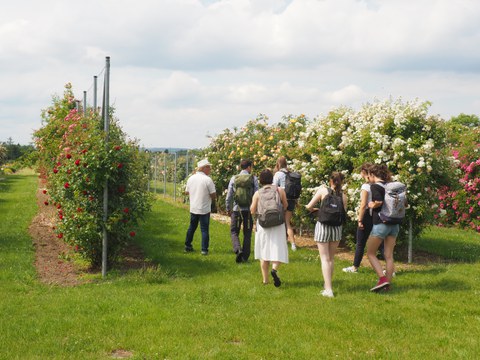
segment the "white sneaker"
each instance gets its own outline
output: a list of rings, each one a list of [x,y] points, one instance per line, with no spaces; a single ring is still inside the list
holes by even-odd
[[[297,249],[296,244],[294,243],[291,244],[291,249],[292,251],[296,251]]]
[[[342,268],[343,272],[348,273],[358,273],[358,269],[357,269],[353,266],[349,266],[351,267]]]
[[[386,276],[386,270],[383,270],[383,275]],[[392,277],[395,277],[396,275],[395,271],[394,273],[393,271]]]
[[[334,297],[333,291],[331,290],[323,290],[322,292],[321,290],[321,295],[325,297],[332,298]]]

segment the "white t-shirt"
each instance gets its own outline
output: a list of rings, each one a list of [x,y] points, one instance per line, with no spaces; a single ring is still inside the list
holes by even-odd
[[[212,202],[210,194],[216,193],[215,186],[212,179],[204,173],[200,171],[190,177],[187,181],[186,190],[189,194],[190,202],[190,212],[199,215],[203,215],[211,212],[211,204]]]
[[[276,185],[284,189],[285,189],[286,177],[286,171],[288,170],[281,168],[283,169],[281,169],[275,173],[273,179],[272,184]]]
[[[372,201],[372,195],[371,191],[370,184],[363,183],[361,187],[361,190],[365,190],[366,191],[368,195],[367,200],[367,204],[366,209],[368,209],[368,203]]]

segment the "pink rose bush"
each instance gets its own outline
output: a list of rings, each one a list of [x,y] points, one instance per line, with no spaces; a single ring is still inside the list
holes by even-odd
[[[148,163],[143,153],[135,142],[128,141],[115,120],[111,120],[109,142],[105,143],[105,135],[103,131],[103,121],[98,114],[88,110],[86,114],[77,112],[71,86],[67,84],[63,98],[54,97],[52,105],[42,112],[43,127],[35,132],[36,143],[40,153],[39,168],[40,174],[46,181],[50,203],[55,204],[57,211],[55,230],[57,235],[72,246],[95,267],[101,263],[102,238],[103,228],[107,228],[108,238],[108,259],[111,264],[133,233],[133,229],[150,207],[151,199],[147,191],[147,178],[144,170]],[[108,178],[108,216],[106,224],[103,219],[103,188]]]
[[[435,218],[439,226],[458,226],[471,229],[480,232],[480,129],[476,128],[464,128],[461,142],[456,143],[457,149],[452,150],[451,154],[457,168],[454,173],[455,181],[451,186],[446,186],[441,188],[438,195],[439,202]]]

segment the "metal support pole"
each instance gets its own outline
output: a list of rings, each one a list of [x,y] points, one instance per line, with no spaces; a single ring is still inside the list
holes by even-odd
[[[84,116],[86,115],[87,107],[87,91],[83,91],[83,112]]]
[[[413,229],[412,220],[410,217],[409,221],[409,225],[408,244],[408,263],[412,263],[413,261]]]
[[[103,230],[102,253],[102,278],[106,278],[107,268],[107,261],[108,237],[107,230],[106,226],[108,218],[108,179],[105,179],[104,187],[103,200]],[[103,108],[104,119],[105,144],[108,148],[109,136],[109,88],[110,66],[110,57],[106,57],[105,79],[104,82],[104,110]]]
[[[186,152],[186,169],[185,178],[188,178],[189,172],[189,164],[188,149]]]
[[[157,192],[157,164],[158,160],[157,157],[157,153],[155,153],[154,160],[155,161],[154,168],[154,183],[155,191],[154,189],[155,195]]]
[[[164,186],[164,190],[163,194],[165,198],[166,195],[166,178],[167,174],[166,159],[166,154],[164,151],[164,170],[163,174],[164,174],[163,178]]]
[[[177,154],[175,151],[174,174],[174,201],[176,201],[176,195],[177,171]]]
[[[97,111],[97,78],[99,77],[95,76],[94,77],[93,95],[93,107],[95,114]]]
[[[147,172],[147,192],[150,192],[150,184],[151,164],[151,156],[148,150],[148,149],[144,151],[147,154],[149,162],[149,166]]]

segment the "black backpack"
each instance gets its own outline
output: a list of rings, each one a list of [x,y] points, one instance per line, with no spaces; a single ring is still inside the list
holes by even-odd
[[[301,179],[301,174],[297,172],[286,172],[285,185],[285,190],[287,199],[291,200],[295,200],[299,198],[301,193],[302,188]]]
[[[320,223],[332,226],[339,226],[343,224],[346,220],[346,216],[344,207],[343,202],[343,196],[341,192],[339,196],[330,188],[328,186],[328,194],[322,199],[320,207],[318,213],[318,220]]]

